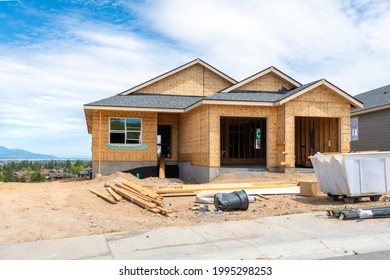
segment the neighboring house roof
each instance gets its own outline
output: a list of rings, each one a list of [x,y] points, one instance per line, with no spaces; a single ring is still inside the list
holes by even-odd
[[[389,85],[378,88],[357,95],[354,97],[364,103],[364,108],[359,109],[351,111],[351,115],[357,115],[371,112],[385,109],[390,108],[390,85]]]
[[[144,111],[159,111],[166,110],[170,111],[175,110],[182,111],[192,105],[201,100],[202,100],[202,96],[190,96],[178,95],[156,94],[132,93],[128,95],[117,95],[104,99],[97,101],[84,105],[85,109],[90,109],[106,107],[105,109],[116,108],[120,107],[124,109],[129,108],[144,109]]]
[[[300,85],[302,84],[292,78],[276,68],[277,67],[271,66],[237,83],[229,87],[222,90],[220,91],[225,93],[230,92],[256,79],[269,73],[273,73],[275,74],[284,80],[290,83],[296,87],[302,86]]]
[[[194,65],[199,64],[213,72],[223,78],[236,85],[237,81],[202,60],[198,58],[196,59],[183,65],[165,73],[150,80],[120,93],[120,95],[128,95],[135,92],[139,91],[143,88],[174,74],[190,67]]]

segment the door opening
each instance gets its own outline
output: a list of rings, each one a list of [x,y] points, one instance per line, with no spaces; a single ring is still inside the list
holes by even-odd
[[[323,153],[339,152],[339,122],[338,118],[312,117],[295,117],[295,163],[296,167],[312,167],[312,165],[309,156],[313,155],[318,152]]]
[[[266,118],[221,118],[220,123],[220,141],[221,145],[220,149],[221,153],[221,165],[266,165]]]
[[[171,126],[169,125],[158,125],[157,142],[157,151],[158,157],[162,157],[160,156],[163,155],[167,158],[171,158],[172,154],[171,153]]]

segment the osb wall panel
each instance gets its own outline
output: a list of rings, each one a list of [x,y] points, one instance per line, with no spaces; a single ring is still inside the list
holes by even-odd
[[[285,106],[278,106],[277,109],[277,142],[276,149],[277,159],[277,163],[276,167],[284,167],[280,164],[285,161],[286,157],[285,150]]]
[[[202,106],[191,111],[180,115],[179,120],[178,132],[179,132],[178,138],[179,144],[178,149],[178,153],[179,161],[187,161],[196,166],[209,166],[209,134],[208,117],[209,111],[207,106]]]
[[[277,142],[278,142],[278,126],[280,125],[278,121],[278,109],[274,107],[246,106],[232,106],[224,105],[226,106],[210,105],[210,166],[215,167],[220,167],[220,117],[239,117],[262,118],[267,118],[267,167],[274,167],[278,166]]]
[[[290,101],[285,104],[286,116],[286,153],[287,151],[286,160],[288,163],[287,167],[294,167],[295,165],[294,145],[295,131],[295,116],[310,117],[325,117],[338,118],[340,121],[340,133],[341,152],[348,152],[350,149],[350,103],[328,88],[322,85]]]
[[[197,64],[154,83],[137,91],[140,93],[169,94],[178,95],[203,96],[207,96],[231,85],[232,84],[213,72],[199,64]]]
[[[99,147],[100,149],[100,161],[157,161],[156,137],[157,133],[157,113],[151,112],[131,112],[109,111],[101,111],[101,130],[99,123],[99,111],[93,113],[92,142],[92,160],[95,161],[99,160]],[[142,143],[148,146],[147,150],[127,149],[113,149],[105,146],[105,144],[109,143],[109,117],[133,117],[142,119]],[[99,133],[101,136],[100,146],[99,144]]]
[[[178,158],[178,124],[179,118],[178,114],[159,113],[158,116],[158,125],[170,125],[171,127],[171,158],[166,160],[169,161],[176,161]]]
[[[272,73],[268,73],[236,89],[239,90],[246,90],[267,91],[277,91],[284,87],[287,89],[292,89],[293,85],[277,76],[276,74]]]

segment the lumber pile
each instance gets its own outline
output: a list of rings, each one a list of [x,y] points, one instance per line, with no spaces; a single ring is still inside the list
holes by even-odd
[[[123,198],[151,212],[159,214],[166,215],[172,213],[172,210],[165,207],[164,208],[163,199],[159,194],[148,188],[140,186],[132,182],[127,180],[123,180],[123,182],[107,183],[106,184],[107,195],[101,192],[93,189],[89,189],[89,191],[109,202],[115,204]]]
[[[283,181],[279,181],[275,182],[270,182],[248,183],[237,183],[215,184],[202,184],[174,185],[168,185],[167,187],[158,189],[156,192],[160,195],[165,197],[168,196],[174,196],[195,195],[203,191],[209,191],[226,192],[238,190],[245,190],[249,194],[295,194],[299,193],[299,187],[295,184],[290,184]]]

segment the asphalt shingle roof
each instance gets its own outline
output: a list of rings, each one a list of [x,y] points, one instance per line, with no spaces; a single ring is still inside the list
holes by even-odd
[[[387,85],[382,87],[365,92],[354,96],[354,97],[364,103],[364,108],[362,109],[353,110],[352,112],[355,113],[355,112],[359,112],[390,104],[390,85]]]
[[[203,96],[187,96],[175,95],[157,94],[153,94],[134,93],[127,95],[117,95],[104,99],[90,103],[86,104],[86,106],[96,106],[119,107],[126,107],[145,108],[168,109],[185,109],[190,106],[201,100],[202,100]]]
[[[221,92],[218,92],[210,96],[205,98],[205,100],[216,100],[231,101],[266,102],[274,102],[279,101],[297,93],[316,83],[321,80],[318,80],[301,86],[289,91],[285,89],[277,92],[263,91],[252,91],[234,90],[230,92],[225,93]]]
[[[300,92],[317,83],[322,80],[318,80],[298,87],[289,91],[284,88],[276,92],[264,91],[234,90],[230,92],[218,92],[206,97],[204,96],[191,96],[179,95],[157,94],[136,93],[132,93],[128,95],[117,95],[90,103],[84,105],[89,106],[118,107],[144,108],[163,109],[181,109],[183,110],[202,100],[218,101],[247,102],[266,102],[273,103],[284,99]],[[390,100],[390,92],[388,96]]]
[[[232,101],[237,101],[258,102],[273,102],[279,100],[281,95],[283,95],[283,94],[276,92],[254,91],[241,91],[236,90],[229,92],[225,93],[219,92],[205,98],[205,100],[209,100]]]

